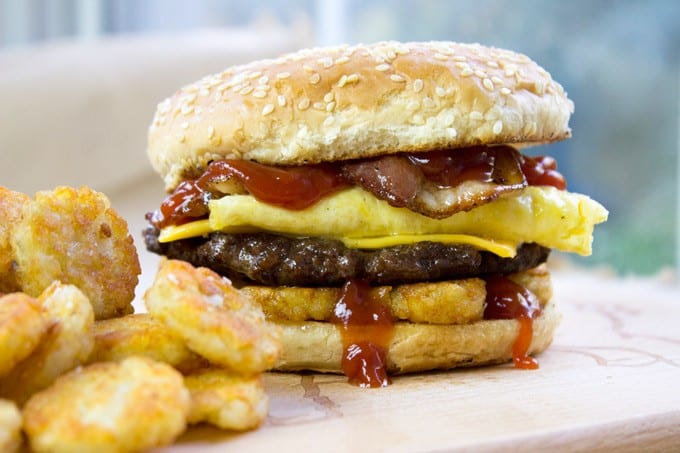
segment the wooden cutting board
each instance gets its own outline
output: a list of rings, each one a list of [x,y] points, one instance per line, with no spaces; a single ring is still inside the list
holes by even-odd
[[[239,451],[446,451],[455,450],[488,451],[526,450],[651,451],[680,451],[680,290],[674,282],[659,280],[618,279],[604,275],[564,272],[555,276],[556,299],[563,314],[563,320],[552,346],[539,357],[540,369],[535,371],[516,370],[510,365],[424,374],[394,378],[391,386],[381,389],[361,389],[348,385],[342,376],[311,374],[268,374],[265,382],[271,401],[269,417],[261,429],[243,434],[230,434],[207,427],[194,427],[167,451],[182,452],[234,450]]]

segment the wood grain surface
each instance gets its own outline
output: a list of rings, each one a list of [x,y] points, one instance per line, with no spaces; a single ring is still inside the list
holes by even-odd
[[[269,417],[261,429],[243,434],[230,434],[207,427],[194,427],[174,445],[163,451],[180,452],[215,451],[438,451],[464,450],[473,451],[680,451],[680,291],[673,278],[621,279],[599,273],[557,272],[555,278],[556,299],[563,314],[563,320],[552,346],[539,357],[540,369],[535,371],[516,370],[510,365],[396,377],[390,387],[368,390],[349,386],[341,376],[310,374],[268,374],[266,382],[271,401]]]

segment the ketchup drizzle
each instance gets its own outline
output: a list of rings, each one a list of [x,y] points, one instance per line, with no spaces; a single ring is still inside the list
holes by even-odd
[[[208,201],[222,195],[212,189],[215,183],[225,181],[233,177],[241,183],[250,194],[263,202],[293,210],[303,210],[326,196],[348,186],[348,182],[342,177],[342,162],[288,167],[273,167],[237,158],[212,162],[202,176],[197,179],[182,182],[163,202],[159,210],[146,216],[154,226],[160,229],[170,225],[177,225],[205,217],[209,214]],[[524,177],[528,185],[550,185],[562,190],[566,188],[566,181],[558,171],[555,159],[547,156],[531,157],[522,155],[513,148],[506,146],[487,147],[476,146],[468,148],[407,154],[408,161],[419,169],[425,178],[443,187],[453,187],[470,180],[503,184],[504,168],[509,158],[518,160],[520,165],[519,173],[520,183]]]
[[[535,369],[539,367],[538,362],[527,354],[533,335],[533,319],[540,315],[541,311],[540,305],[536,296],[526,288],[501,275],[492,275],[485,278],[487,292],[484,319],[517,319],[520,324],[520,330],[512,348],[512,355],[515,368],[526,369]]]
[[[233,177],[243,184],[248,192],[260,200],[270,204],[293,210],[301,210],[312,205],[322,198],[348,185],[331,164],[312,165],[303,167],[274,167],[243,160],[227,159],[211,163],[200,178],[181,182],[173,193],[166,198],[161,205],[160,210],[147,216],[147,220],[160,229],[170,225],[179,225],[209,215],[208,201],[220,195],[209,190],[212,184]]]
[[[372,291],[370,286],[365,281],[354,279],[346,282],[342,289],[342,293],[336,304],[331,322],[342,328],[343,349],[342,369],[351,384],[361,387],[385,387],[391,383],[387,371],[386,364],[387,348],[392,337],[393,329],[392,317],[389,307],[383,303],[377,291]]]

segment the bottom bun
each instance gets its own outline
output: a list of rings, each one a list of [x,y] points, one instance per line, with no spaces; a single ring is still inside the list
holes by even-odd
[[[392,339],[387,349],[387,368],[390,375],[430,370],[483,365],[512,361],[512,346],[519,333],[519,320],[484,320],[464,325],[442,325],[402,322],[395,323]],[[310,321],[300,322],[287,322],[277,321],[283,332],[283,353],[275,366],[276,370],[287,371],[310,370],[322,372],[342,373],[341,364],[343,353],[343,343],[340,329],[331,323]],[[543,308],[541,315],[533,321],[533,339],[528,353],[533,355],[545,350],[550,344],[561,318],[552,301]]]

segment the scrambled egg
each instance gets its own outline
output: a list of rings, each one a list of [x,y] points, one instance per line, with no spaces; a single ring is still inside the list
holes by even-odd
[[[164,229],[159,240],[166,242],[216,231],[233,232],[266,231],[299,236],[327,237],[342,240],[348,247],[363,248],[376,248],[428,240],[452,243],[470,244],[480,249],[487,250],[504,257],[514,256],[517,245],[526,242],[534,242],[549,248],[586,255],[591,253],[593,225],[606,221],[608,213],[604,207],[587,196],[558,190],[554,188],[530,186],[519,193],[503,197],[467,212],[461,212],[444,219],[433,219],[403,208],[396,208],[357,187],[344,190],[304,210],[293,211],[260,202],[250,195],[231,195],[210,202],[210,219]]]

